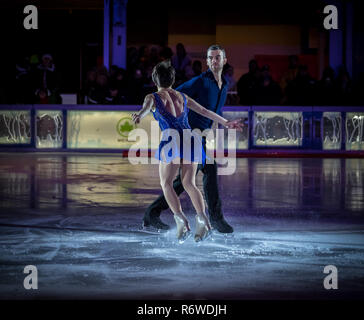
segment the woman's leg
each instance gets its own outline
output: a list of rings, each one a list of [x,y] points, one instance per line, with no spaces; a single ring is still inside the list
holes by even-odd
[[[201,191],[197,188],[195,180],[196,176],[196,173],[198,165],[197,163],[193,163],[185,164],[182,163],[181,175],[183,187],[188,194],[191,199],[193,205],[199,218],[204,222],[209,230],[212,228],[207,217],[205,213],[205,205],[203,197]]]
[[[160,182],[164,195],[169,206],[173,213],[176,214],[181,213],[182,211],[181,205],[177,195],[173,188],[173,181],[177,174],[180,166],[179,164],[167,163],[160,161],[159,168]]]
[[[190,230],[189,224],[187,219],[183,213],[180,201],[173,187],[173,181],[178,173],[179,167],[180,169],[180,164],[169,163],[165,163],[160,161],[159,167],[160,183],[166,200],[170,208],[174,215],[182,219],[184,223],[188,230]]]

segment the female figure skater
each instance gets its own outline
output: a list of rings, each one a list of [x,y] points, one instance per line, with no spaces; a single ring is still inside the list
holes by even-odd
[[[206,239],[211,233],[211,226],[208,218],[205,212],[205,206],[203,197],[200,191],[196,186],[195,179],[198,163],[204,163],[206,156],[201,143],[201,152],[196,154],[193,151],[185,156],[185,161],[188,156],[189,163],[183,162],[183,129],[191,129],[187,119],[188,108],[214,121],[216,121],[226,127],[241,129],[237,121],[229,121],[220,116],[215,113],[208,110],[186,95],[171,88],[175,79],[175,69],[171,66],[170,61],[163,61],[155,66],[152,73],[152,78],[158,89],[157,93],[149,94],[145,97],[142,109],[137,113],[132,114],[132,118],[135,123],[139,123],[142,118],[152,111],[155,118],[158,122],[162,131],[162,135],[170,129],[175,129],[179,134],[180,148],[174,148],[172,158],[163,148],[166,144],[171,142],[163,138],[155,157],[160,160],[159,167],[160,183],[167,202],[174,215],[174,217],[177,227],[177,237],[180,243],[184,242],[191,234],[189,223],[182,210],[179,199],[173,188],[173,181],[178,173],[181,168],[181,173],[182,183],[191,200],[196,212],[196,230],[194,238],[196,242]]]

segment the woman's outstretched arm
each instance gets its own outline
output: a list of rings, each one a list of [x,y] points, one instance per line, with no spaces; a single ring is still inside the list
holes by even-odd
[[[194,100],[186,95],[187,101],[187,107],[197,113],[212,120],[217,122],[225,127],[229,128],[234,129],[234,128],[242,132],[242,128],[241,128],[243,124],[240,123],[240,119],[229,121],[228,120],[209,110],[205,108]]]
[[[145,117],[152,109],[154,105],[154,98],[152,94],[147,94],[144,100],[142,109],[137,113],[133,113],[132,115],[132,119],[135,123],[139,123],[141,119]]]

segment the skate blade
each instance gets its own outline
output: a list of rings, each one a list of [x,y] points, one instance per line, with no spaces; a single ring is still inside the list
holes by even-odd
[[[213,240],[212,234],[213,236],[212,230],[210,230],[204,235],[205,236],[201,238],[199,237],[195,238],[195,242],[199,242],[204,241],[209,239]]]
[[[213,232],[212,234],[212,230],[209,230],[206,235],[203,239],[204,240],[208,240],[209,239],[214,240],[212,238]]]
[[[138,230],[141,232],[147,233],[150,234],[164,234],[168,232],[168,230],[163,229],[159,229],[152,226],[143,226]]]
[[[234,233],[221,233],[216,229],[212,229],[213,233],[213,237],[215,238],[222,239],[230,239],[234,238]]]
[[[178,242],[181,244],[185,242],[192,234],[192,232],[190,231],[188,231],[184,233],[180,239],[178,239]]]

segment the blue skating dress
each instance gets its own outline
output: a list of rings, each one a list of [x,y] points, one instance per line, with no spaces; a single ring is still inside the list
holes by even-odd
[[[156,106],[153,116],[159,123],[160,128],[162,132],[162,137],[158,149],[155,154],[155,158],[165,163],[169,163],[179,156],[182,159],[187,159],[192,162],[196,162],[205,164],[206,154],[202,144],[201,136],[196,133],[193,133],[188,121],[188,115],[187,100],[184,94],[182,94],[184,101],[184,106],[183,111],[180,116],[176,117],[167,111],[160,97],[157,93],[153,93],[155,98]]]

